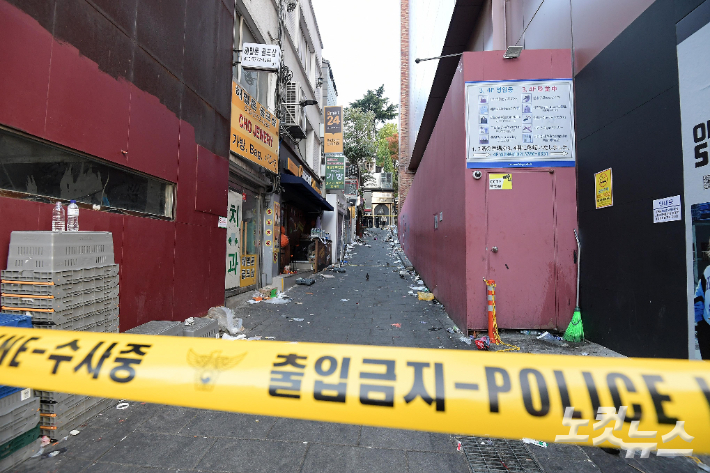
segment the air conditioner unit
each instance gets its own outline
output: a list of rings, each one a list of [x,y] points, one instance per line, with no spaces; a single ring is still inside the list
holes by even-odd
[[[284,124],[293,138],[302,139],[306,138],[305,131],[305,116],[303,108],[300,104],[304,99],[302,90],[297,82],[290,82],[286,84],[286,94],[284,102]]]

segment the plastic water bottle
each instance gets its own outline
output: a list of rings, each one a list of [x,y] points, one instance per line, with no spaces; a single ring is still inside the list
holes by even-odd
[[[79,232],[79,224],[78,220],[79,216],[79,208],[76,203],[75,200],[71,200],[69,205],[67,209],[67,232]]]
[[[52,214],[52,232],[65,232],[65,214],[64,209],[61,202],[57,201],[53,209]]]

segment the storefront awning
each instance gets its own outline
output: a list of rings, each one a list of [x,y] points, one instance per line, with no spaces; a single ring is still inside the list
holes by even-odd
[[[286,199],[298,203],[306,212],[319,212],[322,210],[333,211],[334,207],[330,204],[309,185],[303,178],[287,174],[281,174],[281,185],[286,191]]]

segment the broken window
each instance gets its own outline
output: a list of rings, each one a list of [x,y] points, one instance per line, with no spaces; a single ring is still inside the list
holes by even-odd
[[[121,167],[3,129],[0,129],[0,190],[12,191],[66,201],[71,200],[88,204],[94,204],[111,209],[125,210],[171,219],[173,215],[174,199],[174,184]]]

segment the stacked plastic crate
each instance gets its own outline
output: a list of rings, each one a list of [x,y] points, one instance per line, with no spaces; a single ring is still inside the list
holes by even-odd
[[[118,333],[119,311],[118,265],[114,264],[113,241],[111,233],[105,232],[12,232],[9,251],[7,271],[2,271],[1,299],[2,311],[9,314],[30,314],[34,329],[67,330]],[[40,433],[54,439],[61,439],[77,426],[105,408],[110,401],[105,399],[36,390],[35,394],[40,400]]]
[[[35,454],[40,448],[40,433],[39,426],[40,418],[39,407],[40,403],[39,399],[33,396],[31,389],[18,387],[0,386],[0,471],[6,471]],[[5,326],[25,328],[32,328],[31,317],[5,314],[0,313],[0,326]]]

